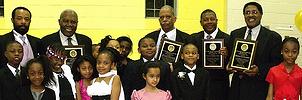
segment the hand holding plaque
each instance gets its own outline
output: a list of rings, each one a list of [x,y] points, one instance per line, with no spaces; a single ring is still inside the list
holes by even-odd
[[[238,69],[247,70],[249,70],[253,62],[255,53],[256,53],[256,49],[257,43],[256,41],[251,41],[240,39],[236,39],[235,42],[235,47],[234,47],[231,59],[231,63],[230,67]]]
[[[166,40],[165,38],[161,40],[161,42],[159,50],[158,60],[162,60],[166,62],[175,63],[177,62],[180,56],[180,52],[183,45],[183,43],[178,42],[167,39]]]
[[[64,46],[65,50],[65,54],[67,55],[66,64],[70,66],[71,66],[76,58],[82,55],[84,55],[84,45],[78,45],[74,46]]]

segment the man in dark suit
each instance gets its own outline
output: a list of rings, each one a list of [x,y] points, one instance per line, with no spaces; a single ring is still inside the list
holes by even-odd
[[[281,61],[281,45],[282,39],[279,34],[264,27],[260,24],[263,12],[261,5],[255,2],[250,2],[245,5],[243,9],[243,13],[245,20],[247,26],[232,31],[229,40],[229,44],[228,48],[229,54],[232,53],[235,40],[237,38],[256,41],[258,41],[255,55],[254,60],[250,69],[251,70],[246,70],[242,71],[233,69],[228,67],[228,70],[234,73],[231,84],[229,100],[265,100],[267,94],[268,88],[268,84],[265,80],[267,74],[270,68],[280,63]]]
[[[203,47],[202,39],[225,39],[229,37],[229,35],[221,31],[217,26],[217,22],[218,20],[216,14],[213,10],[209,9],[205,9],[201,14],[200,19],[200,23],[204,30],[205,31],[199,31],[201,32],[191,34],[191,37],[194,42],[193,43],[197,46],[199,50],[199,54],[202,55],[203,53],[202,49]],[[228,97],[227,96],[229,85],[229,79],[227,71],[224,69],[207,69],[208,73],[209,71],[210,83],[210,93],[209,100],[224,100]],[[198,62],[199,63],[202,65],[204,65],[203,58],[203,56],[201,56]],[[226,51],[226,49],[225,47],[220,49],[222,54],[223,53],[225,53],[221,51]],[[227,41],[223,42],[226,43],[226,42]]]
[[[40,39],[33,36],[27,34],[27,32],[28,32],[31,20],[31,13],[27,8],[23,7],[16,7],[12,12],[12,16],[11,20],[13,24],[14,28],[12,31],[0,37],[1,42],[0,43],[0,65],[2,66],[6,64],[7,63],[7,59],[5,59],[4,55],[5,47],[9,41],[17,41],[22,44],[22,45],[24,49],[24,54],[23,59],[21,63],[21,66],[25,66],[26,62],[31,59],[38,56],[41,51],[39,45],[40,47]]]
[[[160,66],[160,80],[157,86],[159,89],[166,90],[170,90],[170,76],[171,70],[168,63],[161,61],[159,61],[154,58],[156,50],[156,46],[155,41],[151,38],[147,37],[143,37],[145,38],[140,39],[139,43],[138,50],[141,55],[141,58],[138,60],[133,61],[128,63],[124,73],[125,77],[124,88],[125,88],[126,100],[130,100],[130,96],[131,96],[133,90],[139,90],[145,87],[146,85],[146,83],[142,75],[143,67],[145,62],[150,61],[157,61],[163,66]]]
[[[16,41],[11,41],[7,43],[7,46],[5,46],[5,50],[4,54],[7,59],[8,62],[0,69],[0,100],[21,100],[21,98],[18,98],[17,93],[18,89],[22,88],[21,87],[21,81],[20,74],[22,70],[20,63],[22,61],[23,55],[23,49],[22,44]]]
[[[161,27],[161,29],[157,30],[146,35],[145,37],[149,37],[155,40],[156,41],[157,51],[158,51],[160,43],[162,38],[166,38],[171,40],[180,42],[184,43],[188,43],[190,37],[189,34],[183,32],[175,28],[174,24],[176,21],[176,16],[174,16],[174,11],[172,7],[167,5],[165,5],[160,9],[159,16],[159,20]],[[157,53],[156,56],[154,57],[157,57]]]
[[[47,46],[54,43],[58,43],[58,42],[63,46],[82,45],[84,45],[84,54],[87,55],[87,54],[90,55],[92,54],[92,42],[90,38],[84,35],[76,33],[78,21],[78,17],[76,12],[73,10],[68,9],[66,10],[65,10],[61,13],[60,18],[58,21],[60,26],[60,30],[52,34],[46,36],[42,38],[43,48],[44,53],[45,53]]]

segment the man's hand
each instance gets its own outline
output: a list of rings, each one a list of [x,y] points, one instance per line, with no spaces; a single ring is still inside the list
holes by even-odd
[[[249,76],[256,76],[259,72],[258,66],[254,65],[252,65],[250,69],[251,70],[244,70],[243,73]]]

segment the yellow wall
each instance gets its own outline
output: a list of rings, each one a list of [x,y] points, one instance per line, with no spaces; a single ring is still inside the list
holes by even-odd
[[[138,59],[139,55],[137,52],[137,43],[140,38],[144,36],[148,33],[155,30],[160,28],[157,18],[145,18],[145,0],[4,0],[4,7],[5,17],[0,17],[0,35],[4,34],[12,30],[12,24],[10,20],[12,11],[15,7],[20,6],[24,6],[28,8],[32,13],[32,20],[29,32],[28,34],[30,34],[40,38],[51,33],[58,31],[59,28],[58,21],[57,21],[61,12],[65,9],[71,9],[75,10],[78,14],[79,18],[78,28],[77,32],[81,33],[86,35],[92,39],[93,43],[98,43],[105,36],[110,34],[115,38],[122,36],[129,36],[134,43],[133,52],[130,57],[134,59]],[[217,14],[219,20],[218,25],[223,31],[226,31],[226,0],[176,0],[177,4],[177,20],[175,26],[179,29],[190,34],[202,30],[202,29],[199,23],[200,13],[204,10],[208,8],[213,9]]]

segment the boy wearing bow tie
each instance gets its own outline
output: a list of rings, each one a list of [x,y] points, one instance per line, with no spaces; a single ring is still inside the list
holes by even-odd
[[[176,68],[174,72],[172,74],[172,87],[173,91],[172,93],[174,100],[208,100],[209,90],[208,88],[209,84],[209,77],[208,73],[203,67],[196,64],[196,63],[199,58],[198,49],[194,44],[188,43],[190,44],[187,44],[182,48],[181,57],[184,63],[180,64],[176,64]]]

